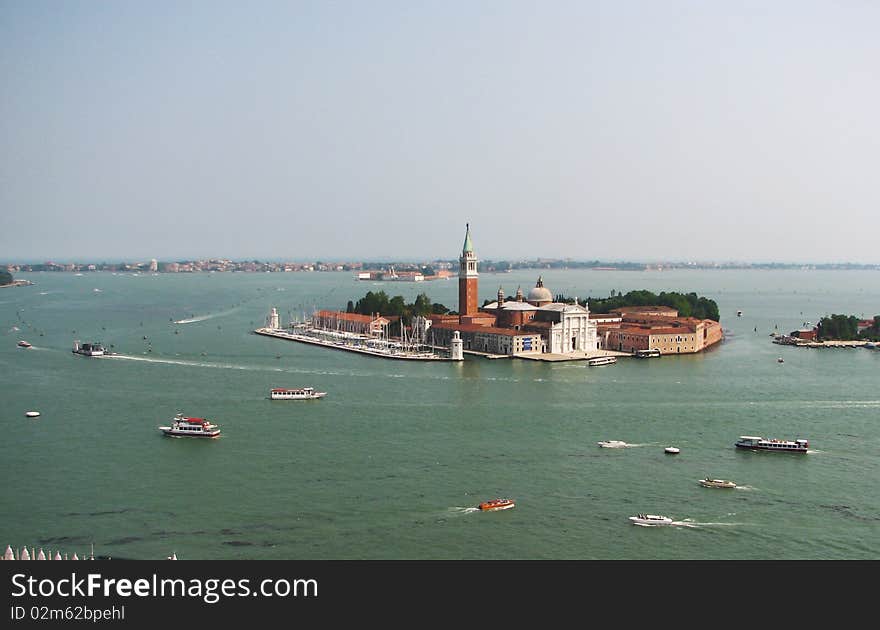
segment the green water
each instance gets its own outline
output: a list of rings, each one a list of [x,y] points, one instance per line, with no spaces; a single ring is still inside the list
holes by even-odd
[[[413,299],[418,291],[455,308],[456,280],[418,284],[357,282],[347,273],[125,275],[17,274],[36,283],[32,287],[0,289],[0,385],[4,492],[0,501],[0,544],[54,549],[122,558],[163,558],[175,551],[180,559],[616,558],[877,558],[880,554],[880,352],[862,349],[810,350],[773,345],[768,333],[787,332],[833,311],[868,316],[880,313],[880,278],[875,272],[719,271],[622,272],[544,271],[544,282],[553,293],[597,297],[633,289],[693,291],[718,301],[726,341],[704,354],[647,360],[621,359],[616,365],[590,368],[585,364],[473,359],[460,363],[400,363],[253,335],[273,305],[285,321],[317,307],[341,308],[373,289]],[[220,440],[166,439],[157,429],[177,412],[214,419],[224,430]],[[812,453],[805,455],[739,452],[732,444],[742,434],[809,439]],[[480,300],[534,286],[538,271],[481,276]],[[269,401],[268,388],[311,386],[330,393],[320,402]],[[72,340],[101,341],[125,357],[92,360],[70,353]],[[626,519],[639,512],[666,514],[679,524],[665,529],[636,527]],[[480,500],[510,496],[518,502],[514,510],[483,514],[472,509]],[[736,490],[705,489],[696,482],[707,475],[737,481]],[[597,440],[623,439],[636,447],[600,450]],[[669,444],[682,449],[677,457],[663,454]],[[20,338],[35,345],[28,351],[15,346]],[[42,412],[34,421],[23,416],[28,409]]]

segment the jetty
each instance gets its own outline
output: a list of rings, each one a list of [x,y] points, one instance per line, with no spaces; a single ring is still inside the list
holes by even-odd
[[[455,361],[451,356],[443,356],[431,351],[413,349],[400,342],[374,338],[357,334],[337,332],[307,327],[301,327],[289,329],[278,329],[265,327],[254,330],[256,334],[329,348],[373,356],[387,359],[415,361]]]
[[[868,340],[829,340],[821,341],[807,340],[785,335],[778,335],[773,338],[772,343],[780,345],[788,345],[797,347],[818,348],[853,348],[864,347],[873,348],[875,343]]]

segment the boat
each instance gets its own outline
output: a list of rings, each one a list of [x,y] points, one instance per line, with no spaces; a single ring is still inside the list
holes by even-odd
[[[637,358],[644,358],[661,357],[661,351],[655,347],[651,349],[644,349],[636,350],[634,356]]]
[[[680,451],[680,449],[676,447],[666,447],[664,450],[665,453],[670,454],[678,454]]]
[[[318,392],[312,387],[305,387],[303,388],[274,388],[270,390],[270,398],[273,400],[300,400],[319,399],[325,397],[327,392]]]
[[[103,356],[108,353],[100,342],[85,343],[81,343],[76,339],[73,344],[72,353],[90,357]]]
[[[187,417],[180,413],[173,418],[171,426],[162,426],[158,427],[166,436],[182,437],[215,438],[219,436],[221,432],[219,426],[207,419],[201,418]]]
[[[764,450],[782,452],[806,453],[808,450],[808,441],[804,439],[789,440],[767,439],[757,436],[741,436],[734,445],[738,448],[754,450]]]
[[[599,366],[604,365],[613,364],[617,362],[617,358],[613,356],[602,356],[598,357],[595,357],[588,359],[588,366]]]
[[[739,310],[737,312],[737,317],[741,317],[742,316],[742,312],[743,311]]]
[[[617,440],[610,440],[606,441],[600,441],[596,443],[603,448],[623,448],[629,446],[629,444],[623,441]]]
[[[31,348],[32,344],[24,340],[20,340],[17,345],[20,347],[27,348]]]
[[[784,361],[783,357],[778,357],[777,360],[778,363],[784,363]]]
[[[41,416],[39,411],[28,411],[25,413],[26,417],[33,418]]]
[[[704,479],[699,480],[700,485],[704,487],[713,488],[736,488],[736,483],[732,481],[719,479],[712,479],[708,477]]]
[[[638,525],[648,526],[669,525],[673,523],[672,519],[664,515],[644,514],[637,514],[639,515],[629,517],[629,520]]]
[[[509,509],[515,507],[515,502],[511,499],[493,499],[480,503],[478,507],[482,511],[492,511]]]

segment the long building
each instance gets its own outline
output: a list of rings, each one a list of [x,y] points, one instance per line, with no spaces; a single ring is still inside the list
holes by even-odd
[[[603,340],[605,348],[625,352],[634,352],[638,350],[657,349],[664,355],[694,353],[699,352],[722,340],[723,335],[720,323],[713,320],[677,317],[677,310],[675,316],[665,315],[648,318],[629,315],[623,315],[621,322],[600,325],[600,336]]]

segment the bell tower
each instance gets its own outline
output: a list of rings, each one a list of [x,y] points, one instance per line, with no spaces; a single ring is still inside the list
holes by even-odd
[[[460,316],[476,315],[478,311],[478,284],[477,261],[473,248],[469,232],[469,222],[466,226],[466,233],[462,253],[460,259],[459,282],[459,310]]]

